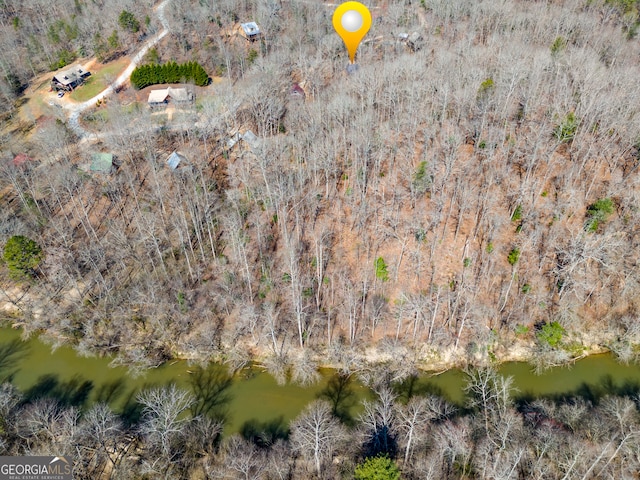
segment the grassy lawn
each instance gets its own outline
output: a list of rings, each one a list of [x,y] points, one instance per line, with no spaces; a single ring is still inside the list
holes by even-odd
[[[93,123],[102,124],[106,123],[109,119],[109,114],[108,110],[100,110],[96,111],[92,111],[84,116],[83,117],[84,120],[89,123]]]
[[[110,83],[125,69],[129,62],[128,58],[124,57],[104,65],[99,65],[91,70],[92,74],[82,86],[73,91],[70,95],[71,99],[78,102],[83,102],[93,97],[109,86]]]

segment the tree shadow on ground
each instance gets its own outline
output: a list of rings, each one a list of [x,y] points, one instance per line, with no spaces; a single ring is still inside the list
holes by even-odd
[[[337,373],[328,380],[327,386],[317,395],[320,398],[328,400],[332,406],[333,414],[344,424],[352,427],[355,423],[355,419],[351,413],[351,409],[358,404],[358,399],[355,391],[353,387],[353,380],[351,375],[339,373]]]
[[[54,374],[47,374],[39,377],[36,383],[24,392],[24,403],[29,403],[41,398],[51,398],[57,400],[62,406],[71,407],[82,407],[86,405],[89,396],[94,386],[93,382],[85,379],[80,375],[76,375],[67,381],[60,381],[59,376]]]
[[[286,440],[289,436],[289,431],[288,426],[285,422],[282,415],[274,419],[265,421],[264,422],[257,419],[250,419],[243,424],[240,430],[242,437],[252,442],[259,447],[263,448],[267,448],[275,444],[278,439]]]
[[[195,397],[196,401],[191,410],[193,417],[204,415],[217,420],[226,421],[229,415],[229,404],[232,399],[229,389],[232,385],[233,381],[232,377],[224,366],[215,364],[211,364],[206,368],[198,367],[191,372],[189,383]]]
[[[365,458],[374,457],[380,455],[386,455],[392,458],[396,458],[398,450],[398,445],[396,435],[391,430],[388,425],[381,425],[378,429],[369,432],[367,440],[363,446],[363,453]]]

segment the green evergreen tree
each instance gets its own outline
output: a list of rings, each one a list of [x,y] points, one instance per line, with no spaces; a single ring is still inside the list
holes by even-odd
[[[137,33],[140,29],[140,23],[131,12],[124,10],[119,15],[118,23],[122,28],[132,33]]]
[[[209,82],[209,78],[207,73],[201,65],[197,64],[196,63],[196,68],[197,72],[195,78],[195,83],[200,86],[206,86]]]
[[[108,38],[109,47],[114,50],[119,48],[120,44],[117,30],[114,29],[112,33]]]
[[[103,62],[107,57],[108,51],[108,47],[106,43],[99,32],[94,35],[93,40],[93,49],[97,59],[99,62]]]
[[[355,480],[400,480],[400,472],[398,467],[395,462],[386,456],[378,456],[369,458],[363,463],[359,465],[355,468],[354,475]]]
[[[209,78],[207,73],[201,65],[196,62],[189,62],[182,64],[178,64],[173,61],[162,65],[158,64],[147,64],[138,66],[132,73],[130,77],[131,84],[137,89],[141,89],[149,85],[171,83],[193,82],[199,86],[205,86],[209,83]]]
[[[169,67],[167,83],[178,83],[180,80],[180,73],[179,68],[176,62],[171,62]]]
[[[36,269],[42,260],[43,254],[41,247],[34,241],[22,235],[17,235],[10,238],[4,247],[3,258],[9,270],[10,275],[14,278],[18,279],[33,276]]]

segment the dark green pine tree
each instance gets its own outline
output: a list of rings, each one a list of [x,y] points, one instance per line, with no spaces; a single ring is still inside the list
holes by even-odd
[[[182,80],[179,66],[176,62],[172,62],[171,71],[170,69],[171,75],[171,79],[169,83],[178,83]]]
[[[178,66],[178,71],[179,81],[183,83],[188,82],[189,78],[188,68],[188,64],[181,64],[179,65]]]
[[[196,72],[194,76],[194,83],[199,86],[205,86],[207,85],[209,80],[208,75],[202,66],[198,64],[196,64]]]
[[[170,83],[185,83],[192,82],[199,86],[204,86],[208,84],[209,78],[206,72],[202,66],[196,62],[189,62],[182,64],[178,64],[174,61],[161,65],[157,64],[147,64],[137,67],[132,73],[130,79],[133,86],[138,90],[150,85]]]

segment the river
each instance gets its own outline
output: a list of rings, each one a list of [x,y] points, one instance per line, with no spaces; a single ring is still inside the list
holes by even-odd
[[[0,377],[5,378],[9,373],[14,384],[28,396],[50,395],[64,398],[68,403],[83,406],[99,400],[108,402],[116,411],[123,411],[135,404],[135,394],[141,388],[173,382],[186,388],[207,388],[211,391],[220,390],[218,407],[225,412],[225,433],[231,433],[252,428],[286,429],[290,420],[296,417],[308,403],[321,396],[340,400],[346,415],[353,417],[361,408],[360,401],[372,394],[357,382],[342,385],[334,371],[323,369],[320,382],[309,387],[302,387],[290,384],[278,385],[273,377],[256,368],[246,369],[230,379],[222,365],[211,365],[207,370],[200,370],[184,361],[173,361],[145,372],[144,376],[132,377],[125,367],[109,367],[110,358],[79,357],[73,348],[63,346],[52,352],[50,347],[35,337],[25,342],[20,341],[21,330],[0,327]],[[602,394],[638,392],[640,388],[640,366],[619,364],[610,353],[586,357],[569,367],[555,367],[537,376],[528,364],[515,362],[503,364],[498,372],[513,377],[516,396],[530,397],[578,394],[588,398],[596,398]],[[403,386],[402,392],[423,393],[438,393],[460,406],[464,401],[465,373],[454,369],[438,375],[426,374]]]

